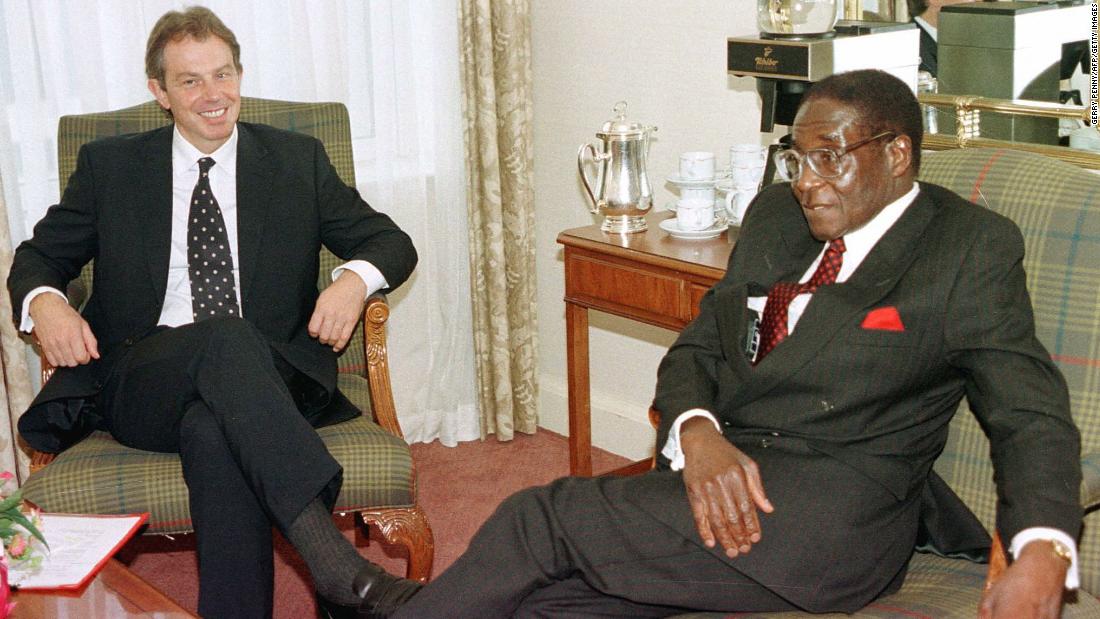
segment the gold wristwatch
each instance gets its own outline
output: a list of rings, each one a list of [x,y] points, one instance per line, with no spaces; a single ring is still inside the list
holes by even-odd
[[[1072,565],[1072,553],[1069,547],[1061,541],[1052,539],[1053,540],[1048,540],[1055,555],[1064,560],[1068,565]]]

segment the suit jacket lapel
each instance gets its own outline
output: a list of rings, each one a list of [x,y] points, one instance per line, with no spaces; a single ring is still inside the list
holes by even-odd
[[[171,245],[172,211],[172,143],[173,131],[170,125],[153,133],[143,148],[144,159],[135,163],[134,175],[136,191],[134,200],[136,207],[132,212],[136,220],[136,228],[145,245],[146,266],[153,286],[157,307],[161,306],[165,297]]]
[[[268,151],[257,139],[245,123],[238,123],[239,135],[237,165],[238,266],[240,274],[242,304],[246,302],[257,268],[264,231],[270,209],[273,170],[267,158]]]
[[[744,393],[744,399],[750,399],[770,390],[787,377],[810,362],[841,328],[851,325],[858,316],[883,298],[904,274],[918,253],[921,236],[934,215],[935,205],[922,191],[903,215],[880,240],[849,279],[843,284],[825,286],[816,292],[799,321],[797,327],[784,343],[776,347],[753,371],[753,379]],[[800,277],[808,266],[808,260],[800,271],[793,277]],[[810,240],[810,244],[820,250],[822,243]],[[790,245],[797,249],[802,244],[792,240]]]

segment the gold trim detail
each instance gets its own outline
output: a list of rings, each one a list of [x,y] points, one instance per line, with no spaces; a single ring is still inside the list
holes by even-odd
[[[1083,168],[1100,170],[1100,153],[1058,146],[982,138],[980,134],[980,112],[984,111],[1003,114],[1077,120],[1087,121],[1087,108],[1083,106],[1065,105],[1044,101],[996,99],[967,95],[952,95],[920,93],[917,100],[922,104],[954,109],[956,121],[956,133],[953,137],[945,134],[928,134],[924,136],[923,149],[935,151],[962,148],[1005,148],[1032,152],[1058,159]]]

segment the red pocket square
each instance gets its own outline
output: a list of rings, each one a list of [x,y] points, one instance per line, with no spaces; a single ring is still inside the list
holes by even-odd
[[[905,329],[896,307],[888,306],[875,309],[869,312],[861,324],[862,328],[866,329],[896,331],[904,331]]]

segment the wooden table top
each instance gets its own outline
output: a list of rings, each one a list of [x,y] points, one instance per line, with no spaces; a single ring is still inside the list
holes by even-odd
[[[154,588],[115,559],[110,559],[92,581],[80,590],[71,592],[55,591],[46,592],[30,591],[15,591],[13,598],[17,603],[11,617],[15,619],[36,619],[106,617],[114,618],[155,616],[159,619],[182,619],[195,617],[161,592]]]
[[[662,220],[674,217],[673,213],[661,212],[647,214],[648,230],[639,233],[619,234],[602,232],[597,224],[564,230],[557,238],[559,243],[571,247],[594,250],[601,253],[672,269],[715,280],[720,279],[725,272],[729,256],[740,228],[733,227],[715,238],[703,240],[677,239],[661,229],[658,224]]]

